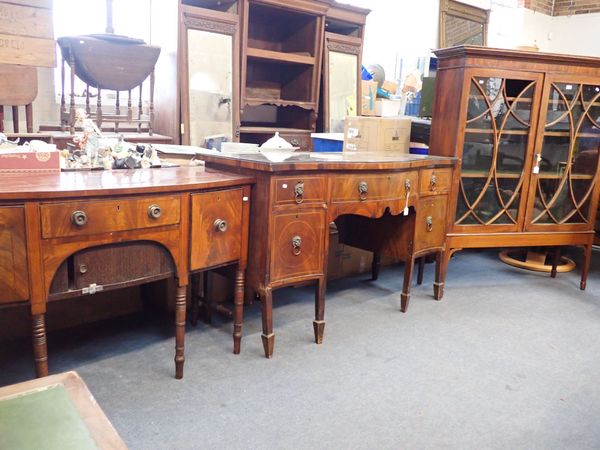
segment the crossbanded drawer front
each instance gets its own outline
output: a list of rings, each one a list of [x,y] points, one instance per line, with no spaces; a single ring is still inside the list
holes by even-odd
[[[407,195],[411,196],[418,195],[418,171],[411,171],[389,174],[375,174],[337,175],[333,181],[332,192],[332,202],[359,201],[364,201],[405,198]]]
[[[43,239],[91,235],[149,228],[179,224],[181,204],[179,196],[159,196],[161,197],[128,198],[109,200],[97,200],[42,204],[40,208],[42,225],[42,235]]]

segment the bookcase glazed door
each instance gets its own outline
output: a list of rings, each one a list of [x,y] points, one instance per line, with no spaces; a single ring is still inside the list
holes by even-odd
[[[198,8],[186,7],[183,11],[183,24],[181,42],[184,68],[181,85],[182,117],[184,126],[183,135],[183,144],[206,147],[211,144],[206,139],[215,138],[231,142],[239,140],[239,59],[238,17],[233,14],[215,11],[203,11]]]
[[[533,163],[528,208],[526,231],[590,231],[594,229],[594,220],[598,199],[597,184],[598,178],[600,135],[600,80],[563,76],[549,76],[544,87],[543,99],[536,151],[532,158]]]
[[[456,145],[462,149],[460,179],[455,187],[456,214],[454,224],[454,231],[467,232],[516,232],[522,229],[527,198],[526,192],[531,166],[531,155],[534,149],[537,118],[543,75],[535,73],[477,69],[468,71],[463,88],[469,93],[465,98],[464,132]]]

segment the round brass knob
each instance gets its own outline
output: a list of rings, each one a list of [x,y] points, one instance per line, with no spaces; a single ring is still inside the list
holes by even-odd
[[[85,264],[80,264],[79,269],[80,273],[83,274],[87,273],[88,271],[88,266]]]
[[[159,205],[155,204],[148,206],[148,216],[152,219],[157,219],[161,217],[162,213],[162,211]]]
[[[301,253],[302,238],[299,236],[294,236],[292,239],[292,251],[295,256],[299,256]]]
[[[78,227],[82,227],[87,224],[88,219],[87,214],[83,211],[81,211],[77,210],[79,211],[75,211],[72,213],[71,220],[72,224]]]
[[[227,231],[228,225],[227,221],[222,219],[216,219],[214,223],[214,227],[217,232],[223,232]]]

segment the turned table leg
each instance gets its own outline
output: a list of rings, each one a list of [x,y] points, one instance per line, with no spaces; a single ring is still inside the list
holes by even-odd
[[[176,379],[180,379],[183,378],[183,370],[185,358],[184,353],[185,333],[186,317],[187,295],[187,286],[178,286],[176,293],[175,315],[176,335],[176,353],[175,357]]]
[[[262,322],[263,332],[261,337],[262,339],[265,356],[268,358],[272,358],[273,354],[275,336],[273,332],[273,314],[272,289],[269,287],[263,289],[260,295],[261,299]]]
[[[374,252],[373,254],[372,269],[372,276],[371,280],[374,281],[378,280],[379,275],[381,266],[381,256],[379,252]]]
[[[33,346],[36,375],[38,378],[48,376],[48,362],[47,345],[45,319],[45,314],[37,314],[32,316],[33,336]]]
[[[234,347],[233,354],[239,354],[241,350],[242,329],[243,321],[244,294],[245,278],[245,270],[238,268],[236,272],[234,302],[234,328],[233,335]]]
[[[322,344],[323,340],[324,331],[325,325],[324,317],[325,305],[325,301],[326,279],[323,277],[318,280],[316,285],[315,292],[315,319],[313,322],[315,341],[318,344]]]
[[[410,290],[415,261],[414,257],[412,255],[405,264],[404,281],[403,286],[403,290],[401,294],[401,312],[405,313],[408,307],[410,299]]]

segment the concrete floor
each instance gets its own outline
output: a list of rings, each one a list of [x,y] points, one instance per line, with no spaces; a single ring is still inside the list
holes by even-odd
[[[231,355],[230,323],[187,329],[185,379],[173,380],[174,333],[170,318],[148,314],[50,335],[50,366],[53,373],[74,369],[79,372],[118,431],[132,449],[197,448],[253,449],[356,448],[600,448],[600,383],[600,252],[595,251],[587,292],[578,291],[579,273],[563,274],[553,281],[544,275],[514,269],[499,263],[496,251],[458,253],[451,263],[444,302],[432,300],[433,267],[428,265],[424,285],[413,289],[413,297],[408,314],[399,313],[400,267],[384,269],[379,282],[371,283],[360,277],[330,283],[327,296],[325,342],[320,347],[312,343],[313,296],[310,288],[280,290],[275,295],[276,348],[273,361],[262,357],[259,304],[247,308],[242,355]],[[18,341],[0,348],[0,386],[32,377],[30,341]]]

